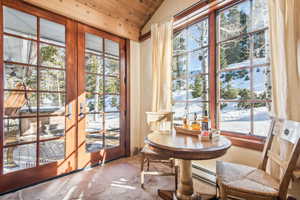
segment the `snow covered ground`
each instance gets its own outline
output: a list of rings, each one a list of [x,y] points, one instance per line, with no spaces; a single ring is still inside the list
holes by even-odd
[[[237,103],[228,103],[227,107],[223,109],[220,114],[220,129],[223,130],[242,133],[248,134],[251,132],[250,109],[241,109],[243,110],[237,108]],[[263,136],[267,135],[270,124],[269,112],[267,107],[259,107],[253,109],[254,115],[253,114],[254,119],[253,130],[255,135]],[[175,103],[173,109],[175,112],[175,119],[174,123],[181,124],[183,121],[178,119],[184,117],[186,112],[185,107],[185,103]],[[193,113],[197,113],[201,118],[203,108],[200,103],[194,103],[189,106],[188,105],[189,111],[187,112],[191,113],[188,118],[192,119]]]
[[[200,101],[206,99],[196,98],[192,98],[192,89],[185,90],[188,84],[185,79],[183,80],[182,88],[178,90],[173,91],[173,102],[174,100],[173,110],[175,113],[175,123],[182,123],[181,118],[185,116],[189,112],[189,118],[192,119],[193,113],[197,113],[198,117],[202,117],[204,109],[209,109],[208,104]],[[239,103],[230,102],[226,102],[227,106],[222,109],[219,114],[220,124],[220,129],[230,131],[243,133],[248,134],[251,132],[251,109],[239,109],[237,105]],[[266,136],[267,134],[270,123],[269,115],[269,111],[267,107],[259,107],[257,108],[253,108],[253,116],[254,120],[253,125],[253,134],[262,136]],[[268,67],[261,67],[259,68],[254,68],[253,73],[253,89],[256,94],[260,94],[266,91],[269,84],[268,81],[270,81],[266,74],[270,74]],[[234,88],[250,88],[250,80],[246,81],[243,79],[236,79],[238,80],[233,80],[229,83]],[[249,61],[245,61],[243,62],[230,65],[228,68],[232,68],[249,65]],[[263,64],[268,62],[268,59],[264,58],[254,59],[254,64]],[[187,101],[190,103],[187,104],[183,101]]]

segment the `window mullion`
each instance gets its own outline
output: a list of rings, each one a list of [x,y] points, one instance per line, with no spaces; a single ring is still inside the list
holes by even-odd
[[[251,99],[254,100],[254,95],[253,86],[254,88],[253,64],[254,46],[254,34],[250,34],[250,85]],[[250,135],[254,135],[254,103],[251,103],[250,112]],[[252,10],[253,5],[253,1],[251,0],[250,1],[250,27],[252,33],[253,29],[252,31],[253,24],[253,8]]]
[[[40,59],[41,61],[40,54],[40,17],[37,17],[37,95],[36,93],[37,97],[37,134],[36,157],[36,166],[38,167],[40,164],[39,159],[40,161],[40,147],[39,149],[40,143],[40,122],[39,118],[40,102],[40,91],[39,93],[40,87]]]

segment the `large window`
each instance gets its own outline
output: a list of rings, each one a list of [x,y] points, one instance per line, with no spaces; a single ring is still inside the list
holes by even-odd
[[[210,111],[212,120],[216,112],[216,124],[223,132],[240,133],[249,135],[266,136],[268,127],[270,122],[269,115],[271,100],[271,90],[269,48],[268,11],[266,0],[244,0],[216,12],[216,18],[212,17],[214,13],[208,15],[208,17],[181,30],[174,33],[173,44],[173,63],[172,67],[173,89],[173,110],[175,113],[175,123],[179,124],[183,122],[181,120],[186,114],[191,119],[195,112],[201,117],[204,111],[210,108],[217,108]],[[208,34],[209,29],[208,24],[215,25],[211,31],[215,30],[215,34]],[[217,50],[213,56],[208,53],[210,48]],[[215,59],[216,65],[208,62]],[[216,40],[216,45],[211,42]],[[216,84],[208,85],[215,81]],[[217,99],[209,99],[210,96]],[[209,23],[209,20],[214,20]],[[212,95],[209,95],[209,90]]]
[[[178,32],[174,33],[173,46],[174,51],[173,54],[172,75],[173,97],[173,110],[175,113],[175,123],[179,124],[182,123],[182,119],[186,114],[190,119],[195,112],[198,116],[204,116],[204,111],[209,109],[209,95],[208,91],[209,85],[208,54],[208,19],[206,18],[197,23],[190,26]]]
[[[246,134],[264,136],[267,134],[267,128],[270,122],[268,113],[270,109],[271,90],[270,79],[269,52],[268,14],[267,4],[265,0],[247,0],[218,12],[216,32],[217,36],[217,61],[218,95],[218,122],[221,130]]]

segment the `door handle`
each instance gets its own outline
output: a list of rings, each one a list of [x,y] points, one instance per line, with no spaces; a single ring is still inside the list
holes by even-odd
[[[79,117],[84,117],[84,103],[80,103],[80,108]]]
[[[67,114],[66,112],[66,116],[70,121],[72,118],[72,105],[70,102],[68,105]]]

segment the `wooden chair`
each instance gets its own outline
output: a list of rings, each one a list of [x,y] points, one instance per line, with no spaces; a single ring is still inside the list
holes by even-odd
[[[175,189],[177,189],[178,172],[178,168],[175,164],[174,160],[169,157],[167,157],[163,156],[156,152],[151,150],[148,145],[145,145],[141,151],[141,187],[144,188],[144,185],[145,175],[164,176],[174,176],[175,178]],[[171,112],[147,112],[147,122],[149,126],[151,131],[172,131],[173,125],[173,113]],[[170,167],[170,172],[150,171],[150,163],[161,163],[165,164]],[[146,170],[145,168],[145,163],[147,166]]]
[[[273,119],[271,125],[268,138],[265,145],[262,157],[262,161],[258,168],[255,168],[247,166],[219,161],[217,163],[217,186],[218,186],[221,199],[235,199],[258,200],[284,200],[287,196],[287,192],[300,152],[300,143],[299,139],[300,131],[300,123],[286,120]],[[275,151],[275,142],[284,142],[287,144],[291,145],[292,149],[287,159],[283,160]],[[275,163],[280,167],[281,174],[275,177],[266,172],[267,166],[270,162]]]

